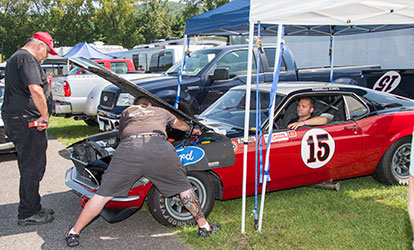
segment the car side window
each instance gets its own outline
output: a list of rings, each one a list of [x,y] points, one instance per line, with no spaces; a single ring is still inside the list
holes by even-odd
[[[322,116],[327,117],[328,124],[337,122],[346,121],[346,115],[345,110],[344,99],[343,95],[339,94],[319,94],[317,95],[305,95],[297,96],[291,99],[288,104],[284,106],[284,109],[280,112],[278,116],[275,123],[277,128],[281,129],[285,129],[293,120],[297,121],[297,107],[300,99],[304,97],[311,97],[314,101],[314,110],[311,117]]]
[[[217,62],[216,69],[228,69],[229,71],[229,77],[232,78],[237,77],[235,76],[246,75],[247,73],[247,63],[248,51],[246,50],[239,50],[235,51],[232,51],[225,55]],[[256,61],[254,58],[252,68],[253,72],[255,72],[256,68]]]
[[[116,73],[119,74],[124,74],[128,72],[128,67],[126,62],[112,62],[110,64],[111,66],[111,70]]]
[[[274,70],[275,59],[276,49],[276,48],[266,48],[264,49],[268,64],[269,70],[271,72],[275,71]],[[286,66],[284,60],[282,60],[282,62],[280,66],[280,71],[286,71]]]
[[[364,105],[361,101],[357,100],[355,97],[351,96],[345,96],[345,100],[347,108],[347,115],[348,119],[356,119],[368,113],[369,112],[368,107]]]

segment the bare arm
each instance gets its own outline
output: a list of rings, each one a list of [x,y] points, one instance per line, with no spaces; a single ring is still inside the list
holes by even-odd
[[[303,126],[304,126],[323,125],[327,123],[327,118],[323,116],[316,116],[318,117],[313,117],[306,120],[304,122],[302,121],[295,122],[288,125],[288,128],[291,129],[296,129]]]
[[[173,126],[171,126],[175,129],[177,129],[186,132],[190,131],[191,127],[185,122],[184,121],[177,118],[176,119]],[[199,135],[203,134],[202,133],[199,129],[195,128],[194,127],[192,134]]]
[[[44,122],[48,123],[49,121],[49,116],[47,104],[45,94],[44,96],[43,88],[38,84],[30,84],[28,87],[32,97],[34,103],[41,115],[36,121]],[[39,127],[41,126],[37,127],[38,130],[43,130],[47,128],[45,127]]]

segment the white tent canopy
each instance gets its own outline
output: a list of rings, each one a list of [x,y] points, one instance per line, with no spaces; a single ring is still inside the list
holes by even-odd
[[[264,24],[304,25],[364,25],[405,24],[414,23],[414,1],[410,0],[343,0],[339,1],[335,0],[316,0],[312,1],[304,0],[280,0],[276,1],[260,0],[250,0],[250,22],[255,23],[259,21]]]

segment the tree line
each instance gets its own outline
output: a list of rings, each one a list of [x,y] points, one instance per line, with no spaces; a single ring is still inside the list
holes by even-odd
[[[231,0],[180,0],[180,2],[169,2],[165,0],[36,0],[32,1],[24,0],[0,0],[0,44],[3,55],[7,58],[26,43],[27,39],[38,31],[48,31],[54,39],[55,47],[72,46],[80,42],[102,41],[107,44],[116,45],[121,45],[126,48],[131,48],[136,45],[147,43],[153,40],[169,37],[181,37],[183,32],[186,19],[213,9],[226,3]]]

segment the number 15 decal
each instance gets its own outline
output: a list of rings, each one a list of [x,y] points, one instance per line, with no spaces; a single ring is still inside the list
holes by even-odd
[[[307,167],[315,169],[323,166],[330,161],[334,153],[335,149],[335,143],[331,135],[326,131],[322,129],[316,128],[307,131],[304,135],[301,142],[301,154],[302,160]]]

